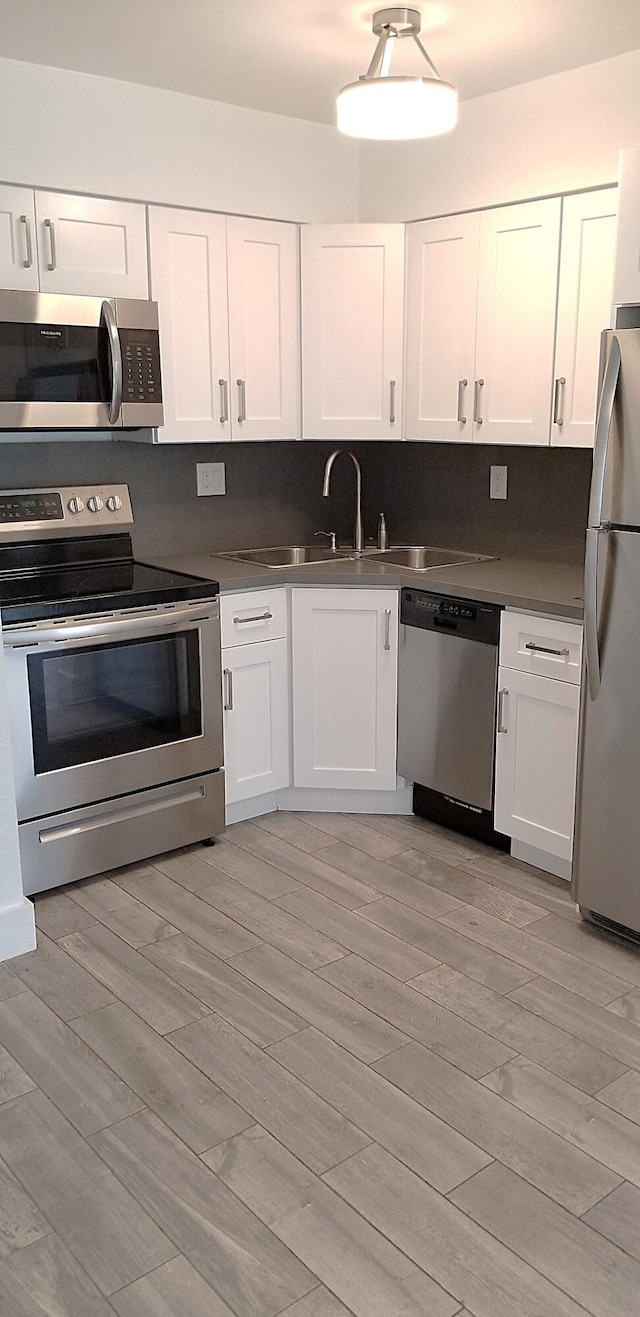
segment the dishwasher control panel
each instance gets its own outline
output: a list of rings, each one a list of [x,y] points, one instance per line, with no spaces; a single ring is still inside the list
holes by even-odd
[[[472,639],[482,643],[497,645],[499,639],[501,607],[404,587],[401,592],[400,624],[443,633],[449,633],[459,638]]]

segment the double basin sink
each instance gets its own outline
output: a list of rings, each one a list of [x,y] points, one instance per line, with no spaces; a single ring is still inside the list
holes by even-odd
[[[312,545],[285,546],[233,551],[215,554],[220,557],[272,568],[281,568],[340,560],[353,560],[356,556],[412,570],[423,571],[490,560],[490,556],[420,545],[390,547],[383,550],[375,549],[365,550],[363,555],[356,555],[353,549],[335,549]]]

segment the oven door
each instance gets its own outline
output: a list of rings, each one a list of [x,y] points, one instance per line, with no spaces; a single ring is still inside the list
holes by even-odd
[[[18,815],[20,822],[215,770],[223,763],[220,662],[219,603],[215,602],[146,610],[133,617],[122,614],[86,622],[44,623],[4,630],[4,640],[11,718]]]

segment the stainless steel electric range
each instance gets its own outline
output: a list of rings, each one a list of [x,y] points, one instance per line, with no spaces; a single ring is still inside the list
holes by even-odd
[[[0,598],[24,888],[28,895],[213,836],[224,828],[223,754],[218,584],[136,562],[132,552],[133,515],[127,485],[0,491]]]

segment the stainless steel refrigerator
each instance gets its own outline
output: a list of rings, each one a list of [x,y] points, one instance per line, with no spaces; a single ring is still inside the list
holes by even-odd
[[[600,924],[640,935],[640,329],[606,331],[603,337],[601,384],[598,408],[586,551],[584,627],[586,670],[582,688],[576,823],[572,880],[572,892],[584,916]]]

